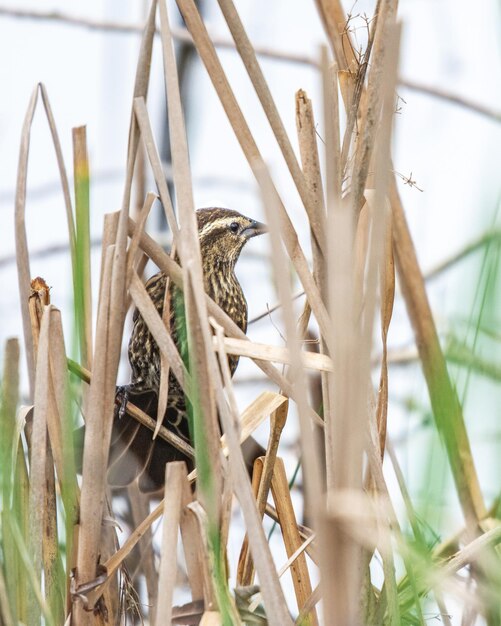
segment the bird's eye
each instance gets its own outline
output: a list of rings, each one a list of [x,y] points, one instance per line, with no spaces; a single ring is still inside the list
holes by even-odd
[[[236,222],[232,222],[229,226],[229,230],[233,233],[235,234],[238,232],[239,228],[239,224]]]

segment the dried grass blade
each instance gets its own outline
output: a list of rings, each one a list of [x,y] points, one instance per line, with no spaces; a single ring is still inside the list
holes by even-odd
[[[223,343],[228,354],[243,356],[263,361],[267,361],[286,364],[291,364],[292,360],[290,350],[286,348],[253,342],[249,340],[244,340],[233,338],[225,338]],[[326,355],[309,352],[302,352],[300,357],[302,365],[305,369],[310,369],[318,371],[333,371],[333,366],[331,358]],[[213,340],[214,347],[217,341]]]
[[[146,100],[149,84],[153,42],[155,33],[155,18],[156,14],[157,0],[152,0],[147,20],[143,32],[136,70],[134,87],[133,98],[142,98]],[[140,132],[135,113],[133,101],[129,130],[127,162],[126,167],[126,179],[124,187],[124,193],[122,205],[123,212],[128,211],[130,200],[134,167],[138,149]]]
[[[387,337],[392,315],[395,291],[395,271],[393,253],[391,215],[391,211],[386,218],[386,227],[383,262],[380,267],[381,316],[382,356],[377,411],[377,422],[381,455],[383,456],[385,447],[388,405],[388,375],[387,358],[388,354],[387,345]]]
[[[66,571],[71,572],[76,565],[76,547],[74,539],[78,525],[80,491],[77,480],[73,434],[74,426],[71,419],[71,413],[68,374],[61,315],[57,309],[52,309],[50,328],[50,357],[51,379],[51,395],[53,396],[54,410],[49,413],[49,433],[52,450],[54,455],[61,496],[65,512],[66,544]],[[68,583],[66,592],[70,592]]]
[[[139,241],[143,231],[152,206],[158,196],[152,192],[148,192],[144,201],[144,203],[140,211],[138,220],[137,221],[137,228],[130,242],[127,253],[127,285],[129,284],[132,272],[136,262],[137,253],[139,249]]]
[[[313,199],[310,218],[311,222],[317,224],[317,229],[321,229],[325,234],[326,230],[326,213],[320,164],[316,135],[316,129],[312,104],[305,91],[299,90],[296,94],[296,123],[302,167],[305,181]],[[312,249],[314,268],[314,278],[322,294],[326,295],[326,282],[324,258],[316,243],[316,239],[312,236]]]
[[[30,394],[33,398],[35,380],[35,362],[32,333],[28,305],[30,293],[30,266],[25,221],[27,174],[31,127],[38,97],[38,84],[32,93],[23,124],[17,176],[15,206],[15,225],[16,257],[19,289],[24,336],[24,341],[30,385]]]
[[[242,413],[240,419],[240,443],[244,442],[262,422],[267,417],[275,412],[287,402],[287,398],[283,395],[268,391],[264,391],[257,398],[250,403]],[[220,442],[226,447],[226,438],[224,434]]]
[[[172,205],[165,175],[153,134],[145,101],[142,97],[134,99],[134,113],[144,144],[145,149],[150,163],[160,198],[166,217],[168,223],[173,235],[173,239],[176,244],[179,238],[179,229]]]
[[[165,486],[164,513],[160,563],[159,567],[158,590],[157,594],[158,602],[156,612],[155,625],[160,626],[171,623],[172,615],[172,602],[177,570],[177,564],[173,558],[177,553],[177,544],[182,502],[183,484],[187,479],[186,466],[184,462],[166,463],[165,476]]]
[[[71,258],[73,267],[75,265],[76,255],[76,233],[72,207],[71,197],[69,184],[60,141],[46,88],[43,83],[39,83],[39,87],[51,135],[56,156],[61,184],[65,206],[68,229]]]

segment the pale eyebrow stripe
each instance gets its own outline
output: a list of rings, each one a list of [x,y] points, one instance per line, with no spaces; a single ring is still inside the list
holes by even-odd
[[[207,222],[199,233],[199,237],[205,236],[214,230],[220,228],[226,224],[229,220],[229,218],[225,217],[224,218],[220,218],[213,222]]]

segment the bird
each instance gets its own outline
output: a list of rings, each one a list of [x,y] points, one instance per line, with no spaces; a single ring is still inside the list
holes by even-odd
[[[108,470],[108,481],[111,486],[122,487],[137,479],[141,492],[155,492],[163,487],[166,462],[184,459],[191,470],[193,461],[165,440],[158,438],[153,440],[151,431],[128,415],[123,410],[127,402],[132,402],[156,420],[161,370],[160,351],[144,319],[136,308],[133,315],[133,327],[128,346],[128,357],[131,369],[131,379],[128,385],[116,388],[121,400],[115,411]],[[244,333],[247,329],[248,317],[248,306],[243,290],[235,273],[235,267],[242,250],[249,240],[266,232],[265,225],[234,210],[225,208],[204,208],[196,211],[204,286],[206,292]],[[144,286],[157,311],[162,316],[167,288],[170,307],[168,325],[174,342],[183,358],[183,302],[181,293],[175,285],[169,283],[167,275],[161,271],[152,276]],[[169,373],[167,405],[162,425],[191,444],[187,399],[172,369]],[[239,357],[231,355],[227,358],[232,377],[237,367]]]

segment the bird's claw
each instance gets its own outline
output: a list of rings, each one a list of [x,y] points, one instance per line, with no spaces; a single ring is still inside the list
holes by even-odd
[[[118,418],[121,419],[125,416],[127,404],[129,400],[129,386],[125,385],[123,386],[118,386],[116,390],[116,396],[120,401],[120,406],[118,412]]]

